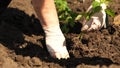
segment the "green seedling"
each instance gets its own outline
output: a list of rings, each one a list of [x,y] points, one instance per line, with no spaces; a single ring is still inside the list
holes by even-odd
[[[74,24],[75,19],[78,14],[75,13],[69,8],[66,0],[55,0],[55,4],[57,9],[58,15],[60,22],[64,22],[64,25],[61,27],[63,32],[66,33],[70,32],[69,31],[69,28],[72,27],[74,27],[75,23]]]
[[[105,5],[107,8],[109,5],[109,3],[112,3],[112,0],[94,0],[90,6],[86,11],[87,12],[79,14],[76,18],[76,20],[78,20],[83,17],[87,20],[89,20],[93,14],[97,13],[98,12],[102,9],[101,5]],[[116,16],[115,15],[114,11],[108,8],[107,9],[106,7],[105,12],[112,17]],[[92,10],[91,11],[91,9],[92,9]]]
[[[111,16],[112,17],[116,16],[115,15],[115,13],[110,9],[108,9],[109,5],[110,2],[111,4],[112,0],[94,0],[90,6],[86,11],[85,13],[79,14],[76,18],[76,20],[78,20],[83,17],[84,17],[84,18],[87,22],[91,17],[92,15],[96,13],[101,11],[102,10],[106,12],[106,14]],[[81,40],[84,34],[84,32],[81,32],[79,36],[80,41]],[[108,23],[107,23],[103,26],[106,27]],[[105,7],[102,7],[103,6]]]
[[[101,11],[102,7],[100,6],[104,4],[107,8],[105,10],[106,14],[110,15],[112,17],[116,16],[115,15],[115,13],[113,12],[114,11],[108,8],[109,7],[109,3],[112,3],[112,0],[93,0],[90,7],[86,10],[86,12],[79,14],[75,13],[69,8],[66,0],[55,0],[55,4],[58,12],[58,15],[60,22],[64,22],[64,25],[61,27],[63,32],[66,33],[70,32],[69,31],[69,28],[72,27],[74,27],[75,23],[73,23],[77,20],[80,20],[82,18],[86,19],[87,22],[91,17],[92,15],[100,11]],[[79,36],[79,39],[83,39],[82,38],[84,34],[84,32],[81,32]],[[85,0],[84,1],[85,3]]]

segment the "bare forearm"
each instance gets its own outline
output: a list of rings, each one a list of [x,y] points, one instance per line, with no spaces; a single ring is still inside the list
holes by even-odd
[[[32,0],[34,8],[37,14],[39,19],[41,22],[42,26],[48,26],[49,25],[50,26],[59,25],[58,17],[57,14],[54,2],[54,0]]]

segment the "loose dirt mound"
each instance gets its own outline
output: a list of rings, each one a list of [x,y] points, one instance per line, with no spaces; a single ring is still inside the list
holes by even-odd
[[[111,24],[107,29],[103,29],[99,31],[97,31],[85,33],[81,35],[79,35],[83,37],[80,39],[78,38],[79,34],[75,33],[71,33],[65,34],[67,43],[67,47],[71,57],[67,60],[61,59],[63,60],[59,60],[51,58],[46,49],[44,39],[44,34],[38,19],[35,17],[37,17],[31,4],[31,0],[22,0],[24,1],[16,0],[12,0],[8,8],[6,8],[6,10],[0,14],[0,68],[120,68],[120,25],[114,25],[112,24],[113,20],[113,18],[109,17],[109,21]],[[69,5],[73,11],[77,12],[84,12],[90,4],[91,0],[86,1],[86,3],[78,2],[77,0],[71,1],[73,0],[67,0]],[[120,7],[119,9],[120,3],[120,1],[118,0],[114,0],[116,4],[112,4],[110,8],[112,8],[115,12],[117,16],[120,12]],[[81,25],[76,25],[80,28]],[[74,28],[71,30],[74,31]]]

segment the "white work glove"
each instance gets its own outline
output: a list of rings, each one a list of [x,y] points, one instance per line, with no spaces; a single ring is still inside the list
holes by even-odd
[[[45,27],[47,28],[43,27],[43,28],[46,35],[45,38],[46,44],[46,48],[47,46],[48,51],[53,58],[55,58],[62,59],[60,58],[65,59],[69,58],[69,54],[66,47],[66,43],[65,38],[59,26],[53,26],[51,27]]]
[[[102,28],[102,27],[106,28],[106,11],[105,13],[106,5],[105,4],[101,4],[102,9],[100,9],[102,10],[94,14],[93,15],[90,19],[90,20],[87,21],[83,26],[81,30],[81,31],[85,31],[98,30]],[[87,10],[87,11],[88,12],[90,9]],[[92,6],[89,7],[92,8]]]
[[[98,30],[102,28],[103,26],[102,27],[102,22],[100,21],[98,17],[92,17],[89,21],[85,23],[86,24],[82,27],[81,31],[85,31]]]

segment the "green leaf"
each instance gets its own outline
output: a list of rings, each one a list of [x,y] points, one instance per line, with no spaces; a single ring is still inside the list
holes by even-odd
[[[64,24],[61,28],[63,32],[64,33],[68,33],[69,32],[69,28],[68,28],[67,24]]]
[[[75,20],[79,20],[83,15],[79,15],[81,14],[77,15],[77,18],[76,16]]]
[[[110,9],[106,9],[106,11],[105,9],[106,13],[112,17],[116,16],[115,15],[115,12],[114,11]]]
[[[98,7],[93,8],[93,14],[100,11],[102,8],[100,6],[96,6]]]
[[[98,7],[96,6],[100,6],[100,2],[96,1],[93,1],[92,4],[93,8]]]

